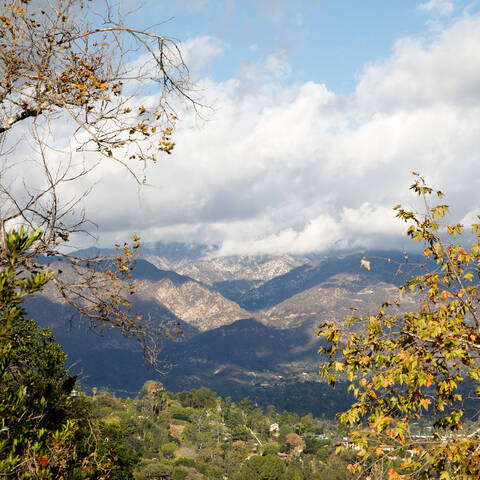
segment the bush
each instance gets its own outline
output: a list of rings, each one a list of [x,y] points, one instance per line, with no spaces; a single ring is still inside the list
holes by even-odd
[[[173,459],[177,446],[174,442],[169,442],[162,445],[161,445],[160,449],[165,458],[169,459]]]
[[[171,477],[173,470],[172,466],[161,462],[155,461],[145,462],[142,466],[139,473],[145,477],[143,478],[150,479],[161,479]]]
[[[196,465],[195,459],[183,457],[178,457],[180,458],[175,459],[173,463],[176,466],[182,465],[188,467],[195,467]]]
[[[172,480],[183,480],[188,476],[188,472],[180,467],[176,467],[173,469]]]

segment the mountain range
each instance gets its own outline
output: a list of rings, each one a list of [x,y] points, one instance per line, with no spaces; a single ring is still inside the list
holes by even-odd
[[[384,301],[398,297],[398,287],[417,265],[423,262],[423,257],[396,252],[373,251],[325,255],[297,256],[220,256],[211,248],[202,245],[160,244],[144,249],[133,273],[137,294],[133,303],[133,310],[159,324],[168,326],[179,323],[183,333],[173,342],[167,340],[159,358],[160,373],[145,367],[138,343],[113,331],[92,331],[83,323],[79,322],[71,308],[49,292],[29,301],[28,308],[33,318],[51,328],[69,356],[72,370],[78,374],[85,389],[95,387],[123,394],[135,393],[147,379],[158,378],[172,391],[208,386],[220,394],[240,398],[246,395],[262,403],[276,402],[277,406],[290,407],[286,399],[309,387],[314,394],[304,393],[303,398],[311,397],[312,403],[322,396],[333,401],[335,397],[316,375],[321,361],[317,353],[320,343],[315,333],[319,324],[328,320],[342,321],[353,306],[363,314],[373,313]],[[294,403],[297,410],[313,411],[312,405],[302,405],[301,399]],[[407,309],[414,307],[414,300],[407,297],[402,300],[402,308]],[[371,271],[364,270],[360,263],[365,256],[371,260]],[[337,390],[338,401],[345,401],[345,393]],[[325,410],[329,402],[322,401]]]

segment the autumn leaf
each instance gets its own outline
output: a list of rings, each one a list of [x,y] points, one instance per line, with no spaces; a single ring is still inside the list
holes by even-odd
[[[388,470],[388,480],[391,480],[401,478],[400,474],[398,474],[393,468],[390,468],[389,472]]]
[[[424,408],[426,410],[428,410],[429,406],[431,403],[431,399],[427,398],[424,398],[420,400],[420,406]]]
[[[446,302],[449,298],[453,298],[453,295],[449,292],[447,290],[443,290],[441,293],[441,295]]]
[[[362,448],[358,451],[357,455],[361,457],[364,457],[367,453],[365,449],[363,448]]]
[[[361,259],[360,265],[368,271],[372,270],[371,269],[370,261],[369,261],[365,259]]]

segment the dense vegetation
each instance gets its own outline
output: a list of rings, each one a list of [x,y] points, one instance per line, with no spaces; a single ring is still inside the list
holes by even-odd
[[[53,275],[45,269],[28,273],[24,270],[25,259],[31,252],[40,237],[40,232],[26,233],[22,227],[18,232],[13,230],[5,235],[5,248],[2,253],[3,268],[0,273],[0,475],[10,478],[104,478],[107,473],[117,471],[119,467],[111,450],[103,444],[103,425],[91,421],[90,407],[85,398],[77,395],[74,389],[76,378],[71,376],[65,368],[65,355],[49,330],[39,328],[36,322],[28,318],[23,305],[25,298],[41,290]]]
[[[108,440],[110,448],[114,449],[119,461],[129,465],[129,470],[135,479],[198,479],[271,480],[346,479],[351,477],[346,468],[353,457],[354,450],[337,455],[335,451],[336,445],[342,441],[344,434],[332,421],[318,420],[306,415],[302,417],[294,413],[276,411],[275,407],[269,406],[264,410],[254,406],[248,398],[236,403],[229,398],[222,399],[206,388],[176,393],[166,392],[161,383],[151,381],[146,384],[135,399],[123,399],[104,392],[87,399],[95,420],[101,426],[104,443]],[[133,478],[122,471],[122,475],[111,478]]]

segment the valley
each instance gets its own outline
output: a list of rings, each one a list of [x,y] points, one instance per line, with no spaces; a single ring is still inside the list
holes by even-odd
[[[145,248],[132,273],[137,292],[131,309],[156,324],[171,328],[178,323],[183,333],[172,340],[166,339],[159,357],[159,372],[145,365],[140,347],[133,339],[123,337],[115,331],[91,330],[76,318],[71,308],[48,291],[42,296],[29,301],[30,310],[38,322],[51,328],[69,356],[72,372],[78,375],[82,386],[88,390],[94,387],[121,395],[132,395],[149,379],[161,380],[169,390],[176,391],[206,386],[219,394],[239,400],[246,396],[262,405],[273,403],[278,407],[305,413],[333,415],[347,400],[342,386],[332,391],[317,375],[320,359],[317,352],[320,345],[316,330],[322,322],[332,320],[342,322],[353,306],[365,314],[374,313],[384,300],[395,298],[398,285],[420,257],[410,257],[407,265],[403,254],[396,252],[366,252],[304,257],[294,256],[218,257],[201,246],[162,244]],[[392,260],[375,260],[371,272],[361,268],[360,260],[366,256]],[[402,309],[413,308],[415,302],[407,297],[402,300]],[[69,274],[64,264],[62,274]],[[319,403],[319,398],[330,399]]]

